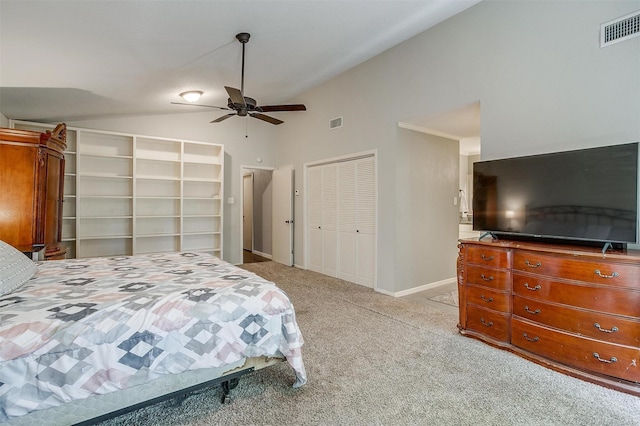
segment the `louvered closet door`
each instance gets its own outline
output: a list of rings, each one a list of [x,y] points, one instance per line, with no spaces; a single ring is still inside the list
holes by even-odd
[[[356,212],[357,270],[357,274],[356,283],[370,287],[374,286],[375,271],[376,267],[375,261],[376,229],[376,217],[375,158],[371,157],[362,160],[358,160],[356,164]]]
[[[322,177],[322,171],[321,167],[310,167],[308,170],[308,199],[307,203],[308,209],[308,235],[309,241],[307,246],[308,252],[309,269],[316,272],[322,273]]]
[[[333,277],[337,277],[337,177],[337,164],[322,165],[322,254],[322,273]]]
[[[339,184],[338,197],[338,220],[339,224],[338,243],[338,277],[351,282],[357,282],[357,255],[356,222],[356,161],[351,161],[338,164],[338,180]]]

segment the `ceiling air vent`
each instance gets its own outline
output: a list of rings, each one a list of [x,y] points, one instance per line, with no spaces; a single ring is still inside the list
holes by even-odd
[[[331,130],[342,127],[343,123],[343,117],[341,116],[330,120],[329,125],[329,129]]]
[[[601,33],[600,37],[601,41],[601,47],[603,47],[625,40],[635,37],[640,36],[640,10],[612,21],[605,23],[601,25]]]

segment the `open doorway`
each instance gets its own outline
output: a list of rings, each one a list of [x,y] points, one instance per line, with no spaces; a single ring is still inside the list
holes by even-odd
[[[455,202],[458,206],[459,225],[458,238],[472,238],[480,235],[472,230],[472,177],[473,163],[480,160],[481,141],[480,134],[481,114],[480,101],[475,101],[457,108],[429,115],[416,116],[399,122],[400,127],[432,135],[446,138],[459,145],[460,165],[460,179],[459,190]]]
[[[242,204],[241,208],[242,214],[241,234],[243,263],[252,263],[272,260],[272,182],[273,168],[256,168],[242,167]]]
[[[293,197],[294,171],[292,165],[275,168],[260,168],[245,166],[241,166],[241,210],[242,220],[240,228],[242,245],[243,263],[251,263],[257,261],[271,260],[289,266],[293,266],[293,226],[294,222]]]

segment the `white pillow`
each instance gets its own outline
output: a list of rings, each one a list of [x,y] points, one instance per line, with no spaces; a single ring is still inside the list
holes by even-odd
[[[37,270],[37,265],[24,254],[12,246],[0,240],[0,296],[7,294],[17,289],[21,286],[33,276]]]

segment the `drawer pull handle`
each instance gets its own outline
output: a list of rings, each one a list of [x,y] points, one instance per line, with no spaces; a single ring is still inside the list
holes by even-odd
[[[600,358],[599,354],[597,353],[593,353],[593,355],[598,361],[609,364],[614,363],[618,361],[616,357],[611,357],[611,359],[609,360],[604,359]]]
[[[494,300],[493,297],[490,297],[486,298],[482,293],[481,298],[482,300],[488,303],[492,302]]]
[[[539,285],[534,286],[536,287],[530,287],[528,283],[525,282],[524,284],[525,288],[526,288],[531,291],[536,291],[541,289],[541,286]]]
[[[599,271],[601,270],[595,270],[595,274],[602,278],[610,279],[619,276],[619,274],[618,272],[614,272],[610,275],[604,275]]]
[[[493,281],[494,279],[494,277],[493,276],[485,277],[485,275],[483,274],[481,274],[481,278],[485,281]]]
[[[481,317],[481,323],[486,326],[489,327],[493,326],[493,321],[486,322],[483,317],[482,319]]]
[[[606,333],[611,333],[619,331],[620,330],[616,327],[615,326],[613,327],[609,330],[601,328],[600,324],[599,323],[595,323],[594,326],[595,327],[600,331]]]
[[[532,342],[536,342],[540,339],[537,336],[532,338],[527,335],[527,333],[523,333],[523,337],[528,341]]]
[[[486,254],[481,254],[481,259],[485,260],[486,261],[491,261],[495,258],[494,257],[493,255],[489,256],[484,255]]]
[[[525,309],[525,311],[531,314],[535,315],[541,313],[541,310],[539,309],[534,310],[536,311],[531,311],[528,306],[527,304],[524,309]]]
[[[530,260],[525,260],[525,264],[528,266],[532,268],[537,268],[541,266],[541,264],[540,262],[536,262],[536,264],[532,264],[528,261]]]

